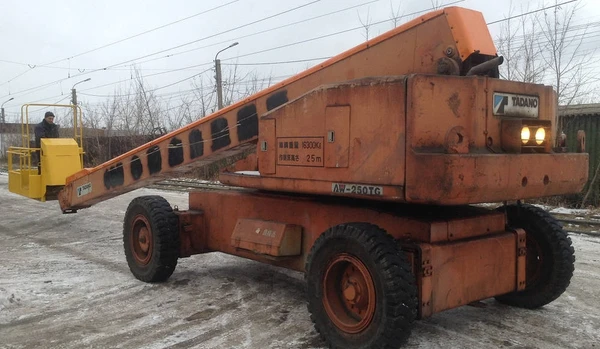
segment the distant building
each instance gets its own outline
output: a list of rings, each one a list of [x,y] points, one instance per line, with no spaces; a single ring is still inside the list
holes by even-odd
[[[592,104],[578,104],[566,106],[559,106],[559,117],[565,116],[569,117],[578,116],[600,116],[600,103],[596,103]]]
[[[586,134],[586,150],[589,154],[590,159],[589,166],[589,181],[584,190],[585,192],[591,183],[593,187],[588,203],[596,205],[600,205],[600,174],[594,183],[591,182],[600,168],[600,103],[593,104],[579,104],[559,107],[559,121],[562,126],[563,131],[567,137],[567,147],[569,151],[576,151],[577,147],[577,130],[584,130]]]

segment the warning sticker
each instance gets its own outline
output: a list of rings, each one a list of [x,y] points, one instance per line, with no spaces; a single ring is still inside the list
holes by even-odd
[[[301,166],[320,167],[324,167],[324,148],[323,137],[286,137],[286,138],[277,138],[277,164],[280,165]]]
[[[89,182],[77,188],[77,196],[79,197],[87,195],[91,193],[92,191],[92,184],[93,183]]]

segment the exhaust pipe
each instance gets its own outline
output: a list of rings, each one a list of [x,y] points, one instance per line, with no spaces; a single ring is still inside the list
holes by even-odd
[[[473,67],[467,72],[466,76],[469,76],[478,75],[482,73],[487,72],[500,66],[504,61],[504,60],[503,56],[499,56],[480,64]]]

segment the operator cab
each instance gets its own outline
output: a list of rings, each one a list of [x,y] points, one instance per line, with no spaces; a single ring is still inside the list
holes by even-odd
[[[81,108],[75,105],[39,104],[24,104],[21,109],[21,146],[10,146],[7,152],[9,173],[9,188],[10,192],[41,201],[55,200],[58,192],[66,183],[66,178],[79,171],[83,168],[83,146],[82,113]],[[44,112],[49,109],[66,111],[61,115],[72,116],[72,126],[66,130],[67,136],[64,129],[58,138],[40,138],[39,148],[36,145],[34,128],[38,122],[30,123],[30,115]]]

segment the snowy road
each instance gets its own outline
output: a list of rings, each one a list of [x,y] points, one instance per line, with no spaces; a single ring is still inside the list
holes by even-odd
[[[136,280],[129,272],[122,248],[121,229],[123,214],[130,200],[135,196],[159,193],[184,210],[187,206],[185,194],[142,189],[102,203],[73,215],[61,215],[57,202],[41,203],[8,193],[6,175],[0,174],[0,348],[291,348],[321,348],[322,344],[312,326],[305,304],[301,274],[217,253],[182,259],[170,280],[163,284],[146,284]],[[575,276],[569,290],[559,300],[540,310],[530,311],[506,307],[489,299],[481,307],[464,307],[439,314],[417,323],[406,348],[600,348],[600,239],[590,236],[572,235],[577,257]]]

